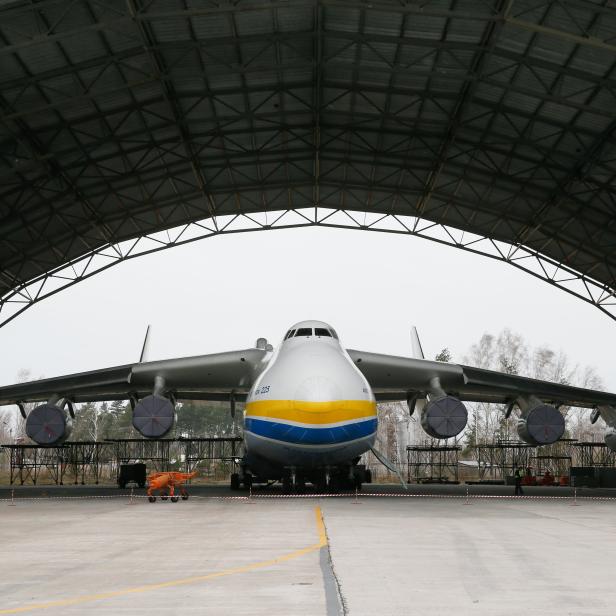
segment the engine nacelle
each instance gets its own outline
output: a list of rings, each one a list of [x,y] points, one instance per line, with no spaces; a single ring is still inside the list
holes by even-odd
[[[461,401],[452,396],[447,395],[436,399],[429,401],[421,413],[421,425],[424,431],[430,436],[434,438],[445,439],[456,436],[463,431],[467,423],[468,415],[467,409]]]
[[[68,412],[54,404],[47,403],[34,408],[27,417],[26,422],[26,435],[37,444],[47,446],[60,445],[69,437],[72,430],[72,419]]]
[[[604,439],[607,446],[610,450],[616,452],[616,429],[610,428],[605,434]]]
[[[565,429],[565,421],[563,416],[555,407],[543,403],[536,399],[532,398],[525,404],[519,405],[527,407],[522,409],[522,417],[518,420],[517,429],[519,437],[525,442],[531,445],[538,446],[546,445],[556,442],[563,436]]]
[[[173,425],[175,420],[175,408],[171,401],[161,395],[153,394],[144,398],[137,403],[133,411],[132,422],[134,427],[146,438],[158,438],[162,437],[169,432]]]

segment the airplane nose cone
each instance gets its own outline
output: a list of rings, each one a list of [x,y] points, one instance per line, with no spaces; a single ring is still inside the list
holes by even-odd
[[[340,389],[337,383],[328,377],[324,376],[313,376],[302,381],[297,388],[295,392],[295,399],[298,400],[318,402],[323,401],[338,400],[342,398]]]

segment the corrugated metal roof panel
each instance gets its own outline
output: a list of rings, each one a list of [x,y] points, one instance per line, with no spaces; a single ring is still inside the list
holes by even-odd
[[[45,243],[30,241],[22,257],[1,247],[41,233],[46,221],[47,238],[58,232],[58,247],[73,256],[78,237],[93,243],[106,241],[87,224],[76,224],[71,238],[59,218],[47,220],[51,198],[55,211],[75,213],[81,206],[73,194],[83,194],[121,238],[157,231],[187,215],[204,216],[206,202],[225,213],[312,204],[314,185],[319,184],[322,205],[412,214],[418,200],[429,204],[422,213],[428,219],[518,242],[517,233],[557,194],[576,204],[577,229],[556,227],[551,216],[541,220],[537,237],[558,237],[558,242],[544,243],[547,257],[570,254],[570,265],[584,271],[592,260],[608,263],[616,273],[616,235],[598,229],[616,198],[616,99],[616,14],[593,2],[538,3],[531,0],[515,0],[506,16],[499,1],[433,0],[428,3],[305,1],[226,4],[171,0],[136,3],[134,16],[123,0],[101,3],[85,0],[68,11],[66,2],[50,2],[7,5],[0,22],[0,115],[0,285],[0,296],[10,291],[1,273],[18,269],[24,277],[40,275],[62,261]],[[63,178],[75,184],[71,198],[45,164],[35,160],[53,160]],[[28,230],[10,213],[27,211]],[[320,176],[316,177],[315,148],[319,144]],[[584,231],[602,240],[581,243]],[[594,266],[616,289],[616,278]]]

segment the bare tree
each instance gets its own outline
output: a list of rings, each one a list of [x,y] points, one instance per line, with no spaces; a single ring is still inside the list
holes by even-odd
[[[73,422],[73,430],[71,434],[71,440],[79,441],[82,440],[89,440],[98,441],[102,434],[104,415],[106,412],[106,404],[98,405],[92,402],[82,404],[76,409],[75,418]]]
[[[487,333],[482,336],[478,343],[474,344],[463,359],[464,363],[478,367],[571,385],[601,390],[603,385],[595,369],[589,366],[582,367],[572,364],[567,355],[562,351],[555,351],[546,346],[533,347],[519,334],[506,329],[496,336]],[[490,442],[496,438],[507,439],[517,439],[517,417],[504,418],[504,405],[485,403],[477,403],[470,405],[471,417],[466,435],[467,444]],[[571,437],[585,440],[603,433],[604,426],[592,427],[588,420],[587,411],[563,406],[561,410],[566,420],[568,433]]]
[[[0,444],[9,444],[13,442],[13,438],[14,430],[15,419],[13,416],[12,411],[4,409],[0,409]]]
[[[6,427],[9,432],[9,438],[14,442],[22,441],[27,438],[26,431],[26,419],[18,412],[12,410],[5,412],[2,421],[7,421]],[[34,377],[30,369],[23,368],[18,371],[16,381],[20,383],[41,379],[43,376]],[[24,410],[28,413],[37,405],[33,403],[28,403],[24,405]]]

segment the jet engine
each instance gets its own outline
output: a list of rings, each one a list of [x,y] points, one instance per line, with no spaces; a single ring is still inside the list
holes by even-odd
[[[137,403],[133,411],[132,420],[133,425],[145,438],[159,438],[164,436],[170,430],[174,423],[175,419],[175,408],[173,403],[168,399],[158,394],[153,394],[144,398]]]
[[[445,439],[458,435],[466,426],[468,414],[466,408],[462,402],[453,396],[445,395],[429,401],[421,413],[421,425],[424,431],[430,436],[434,438]]]
[[[565,428],[565,422],[561,413],[553,406],[545,404],[535,397],[532,396],[528,397],[520,397],[517,401],[521,411],[521,415],[517,425],[518,436],[525,442],[531,445],[538,446],[550,444],[559,440],[563,435]]]
[[[72,430],[72,418],[66,410],[53,403],[47,403],[34,408],[28,415],[26,421],[26,433],[28,437],[38,444],[48,446],[59,445],[69,437]]]

